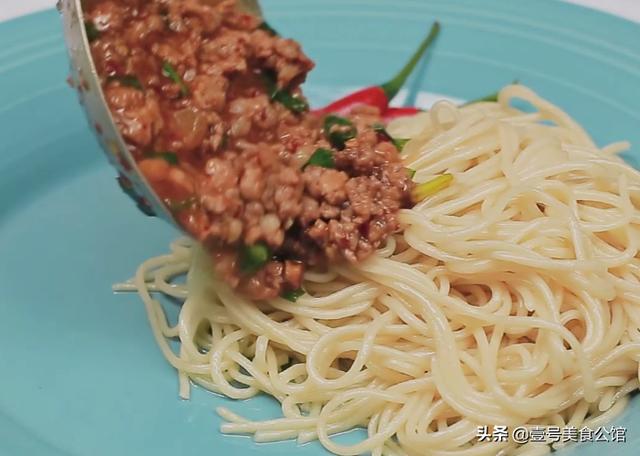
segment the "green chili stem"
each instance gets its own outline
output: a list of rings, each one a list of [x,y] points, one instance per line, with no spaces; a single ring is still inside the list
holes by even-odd
[[[386,83],[380,86],[385,93],[389,101],[394,98],[405,84],[407,80],[428,49],[437,37],[441,28],[439,23],[435,21],[427,37],[423,41],[420,46],[414,54],[411,59],[393,79]]]

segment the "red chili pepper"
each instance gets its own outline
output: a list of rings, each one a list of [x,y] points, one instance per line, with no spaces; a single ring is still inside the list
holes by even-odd
[[[421,109],[414,107],[398,107],[396,108],[388,108],[383,114],[383,120],[385,124],[386,124],[398,118],[412,116],[425,111]],[[462,107],[477,103],[482,102],[497,102],[499,92],[495,92],[486,96],[468,102],[461,105]],[[514,80],[514,84],[517,84],[518,82]]]
[[[384,123],[388,123],[393,120],[403,117],[413,116],[424,111],[418,108],[414,107],[401,107],[397,108],[391,108],[387,109],[383,116]]]
[[[362,89],[348,95],[340,99],[321,109],[314,110],[314,112],[321,115],[334,114],[345,116],[349,114],[356,107],[365,105],[378,107],[384,113],[390,100],[380,85]]]
[[[396,96],[416,67],[439,33],[440,29],[439,23],[435,22],[430,31],[410,60],[396,76],[388,82],[381,85],[362,89],[330,104],[323,108],[313,111],[319,114],[334,114],[345,115],[350,113],[355,107],[363,105],[373,106],[378,107],[383,114],[387,109],[391,100]]]

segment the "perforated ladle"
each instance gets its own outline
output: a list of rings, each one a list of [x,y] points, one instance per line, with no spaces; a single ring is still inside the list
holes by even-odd
[[[114,121],[106,102],[97,71],[93,61],[85,25],[84,10],[99,0],[58,0],[57,7],[63,19],[64,33],[70,64],[70,75],[69,82],[78,92],[80,101],[90,125],[109,161],[119,172],[119,181],[124,190],[135,200],[141,210],[149,215],[155,215],[180,228],[179,224],[139,170],[135,159],[129,150]],[[257,0],[238,0],[238,7],[254,16],[262,17],[262,12]],[[215,3],[220,0],[201,0],[208,3]]]

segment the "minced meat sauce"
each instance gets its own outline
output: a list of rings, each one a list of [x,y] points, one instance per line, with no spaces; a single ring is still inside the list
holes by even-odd
[[[212,251],[217,271],[230,285],[254,299],[269,299],[301,288],[305,267],[342,261],[357,262],[369,257],[398,227],[397,212],[410,204],[411,180],[393,143],[378,131],[379,113],[376,108],[358,108],[346,119],[316,115],[308,111],[300,86],[314,65],[295,41],[281,37],[255,17],[236,10],[235,1],[157,0],[107,0],[95,3],[86,13],[87,29],[93,55],[109,107],[124,138],[137,161],[140,169],[183,227]]]

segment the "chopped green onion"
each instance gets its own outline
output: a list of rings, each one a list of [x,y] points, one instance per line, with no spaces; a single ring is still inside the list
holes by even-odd
[[[166,199],[165,198],[164,202],[171,212],[180,212],[187,209],[191,209],[198,205],[198,199],[195,195],[182,200]]]
[[[385,138],[385,139],[390,140],[392,139],[391,135],[386,131],[386,127],[381,123],[376,123],[372,125],[373,130],[377,133]]]
[[[179,158],[176,153],[167,151],[165,152],[149,152],[145,154],[146,158],[154,159],[155,158],[162,159],[171,165],[179,165]]]
[[[411,140],[409,139],[397,139],[392,137],[387,131],[384,125],[378,123],[373,125],[374,131],[380,135],[385,139],[393,143],[399,152],[402,152],[407,143]]]
[[[267,264],[271,256],[269,249],[265,244],[260,243],[250,246],[243,246],[240,253],[240,270],[245,274],[254,274]]]
[[[413,179],[415,177],[416,171],[416,170],[410,168],[406,168],[407,173],[410,179]]]
[[[393,138],[392,141],[396,148],[401,152],[403,151],[406,145],[410,140],[411,139],[405,138],[399,139]]]
[[[121,85],[131,87],[140,90],[144,90],[143,85],[137,77],[133,75],[125,75],[121,76],[110,76],[107,81],[118,81]]]
[[[223,134],[222,138],[218,147],[218,151],[219,150],[227,149],[225,148],[228,146],[230,138],[228,130],[227,132],[226,130]]]
[[[334,115],[329,115],[324,120],[324,129],[323,129],[325,137],[330,141],[331,145],[341,150],[346,147],[346,142],[356,137],[357,133],[357,129],[351,121],[342,117]]]
[[[473,100],[463,104],[462,106],[467,106],[478,103],[483,102],[497,102],[498,100],[499,95],[499,91],[490,94],[484,97]],[[518,84],[519,82],[518,80],[514,80],[512,84]]]
[[[282,298],[294,303],[301,297],[307,293],[304,290],[300,288],[301,289],[287,291],[282,294]]]
[[[90,43],[100,38],[100,32],[92,21],[87,20],[84,24],[87,37],[87,38]]]
[[[497,102],[498,98],[499,92],[495,92],[493,93],[488,95],[484,97],[473,100],[463,104],[462,106],[467,106],[478,103],[485,102]]]
[[[293,95],[287,90],[278,88],[275,75],[273,72],[263,72],[262,77],[268,94],[272,101],[278,102],[294,113],[299,114],[309,110],[309,103],[301,96],[297,95]]]
[[[326,168],[335,168],[335,163],[333,153],[331,150],[323,148],[318,148],[312,155],[309,160],[305,165],[303,169],[309,166],[316,166]]]
[[[272,36],[277,36],[279,35],[277,31],[266,22],[262,22],[258,28],[268,33]]]
[[[420,202],[446,188],[451,184],[453,180],[453,176],[450,174],[444,174],[432,180],[422,184],[417,185],[414,189],[412,193],[412,198],[415,203]]]
[[[164,76],[170,79],[179,86],[181,95],[183,97],[189,96],[189,89],[175,68],[168,62],[164,61],[162,68],[162,72]]]
[[[305,112],[309,110],[309,104],[305,99],[300,96],[296,95],[292,95],[290,92],[286,91],[279,90],[273,99],[281,104],[287,108],[291,111],[297,114]]]

